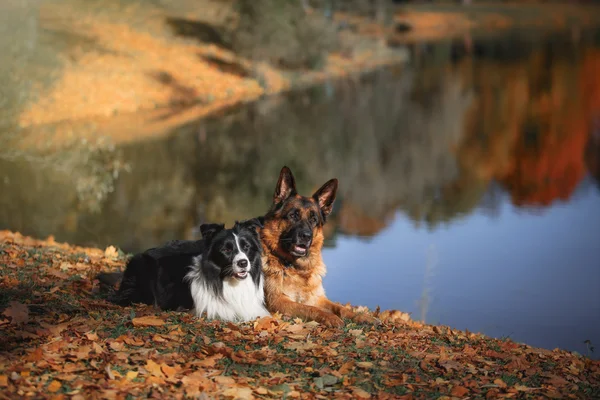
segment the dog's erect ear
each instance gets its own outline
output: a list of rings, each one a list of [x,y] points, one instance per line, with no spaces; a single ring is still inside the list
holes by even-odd
[[[273,199],[273,204],[278,204],[282,202],[296,192],[295,180],[290,169],[286,166],[284,166],[281,171],[280,174],[275,191]]]
[[[207,242],[211,241],[214,236],[219,232],[224,229],[224,224],[214,224],[210,223],[212,224],[202,224],[200,225],[200,229],[202,236],[203,239]]]
[[[335,199],[338,186],[338,179],[332,179],[327,182],[319,189],[313,194],[313,197],[317,202],[322,212],[325,217],[331,213],[333,205]]]

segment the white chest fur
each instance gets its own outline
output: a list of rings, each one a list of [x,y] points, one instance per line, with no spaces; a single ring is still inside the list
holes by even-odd
[[[191,292],[195,308],[195,314],[200,317],[205,311],[208,318],[239,322],[254,320],[256,318],[270,315],[266,309],[264,303],[264,287],[262,278],[259,285],[255,285],[250,276],[243,280],[239,280],[235,278],[228,278],[223,281],[223,288],[221,296],[218,296],[213,289],[208,286],[201,272],[197,270],[192,270],[189,274]]]

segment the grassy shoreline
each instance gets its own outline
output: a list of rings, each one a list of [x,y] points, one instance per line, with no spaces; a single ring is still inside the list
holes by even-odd
[[[203,393],[212,398],[444,398],[594,398],[600,395],[600,362],[562,350],[547,350],[442,326],[432,326],[381,313],[382,327],[361,326],[348,322],[342,330],[327,329],[315,323],[276,318],[268,318],[240,325],[198,319],[188,314],[159,312],[149,307],[119,308],[103,300],[93,279],[96,272],[122,268],[127,257],[112,246],[104,250],[84,248],[57,243],[52,239],[38,240],[7,231],[0,231],[0,331],[4,339],[0,344],[0,398],[127,398],[145,396],[164,398],[198,397]]]

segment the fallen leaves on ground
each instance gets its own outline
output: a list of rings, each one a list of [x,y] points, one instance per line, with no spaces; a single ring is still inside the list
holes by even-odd
[[[343,329],[328,329],[316,323],[273,316],[242,324],[223,323],[196,318],[188,313],[160,312],[151,307],[112,307],[98,292],[94,276],[99,272],[123,267],[126,259],[116,252],[67,246],[50,241],[40,241],[9,232],[0,232],[0,380],[1,393],[7,398],[36,397],[110,398],[143,397],[174,398],[207,396],[217,398],[341,398],[352,399],[487,398],[599,398],[600,362],[560,350],[539,349],[507,340],[492,339],[483,335],[410,321],[403,313],[377,310],[372,314],[383,322],[380,326],[358,325],[349,321]],[[67,268],[60,277],[54,274],[65,263],[87,265],[85,269]]]

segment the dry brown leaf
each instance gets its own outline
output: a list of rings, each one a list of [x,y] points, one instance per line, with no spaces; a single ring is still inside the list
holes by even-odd
[[[100,354],[104,353],[104,350],[97,342],[93,342],[92,344],[93,350],[94,348],[95,353]]]
[[[86,336],[87,339],[91,341],[95,341],[99,339],[97,334],[95,333],[87,333]]]
[[[354,388],[353,391],[353,395],[359,398],[366,399],[367,399],[371,398],[371,394],[360,388]]]
[[[338,369],[338,373],[342,375],[346,375],[347,374],[351,371],[353,370],[355,363],[354,361],[349,361],[345,363]]]
[[[23,304],[16,301],[11,301],[8,306],[6,310],[4,310],[3,315],[11,318],[11,324],[20,324],[27,323],[29,319],[29,310],[27,306]]]
[[[357,329],[355,330],[350,330],[348,331],[351,335],[356,337],[361,335],[363,332],[363,330],[361,329]]]
[[[501,388],[506,388],[507,386],[506,381],[505,383],[503,379],[498,378],[493,381],[494,384]]]
[[[0,375],[0,387],[7,387],[8,385],[8,376],[4,375]]]
[[[146,316],[142,317],[137,317],[132,319],[132,322],[135,327],[154,326],[163,326],[165,323],[165,321],[155,316]]]
[[[469,390],[463,386],[454,386],[451,391],[451,395],[457,397],[463,397],[470,392],[469,391]]]

